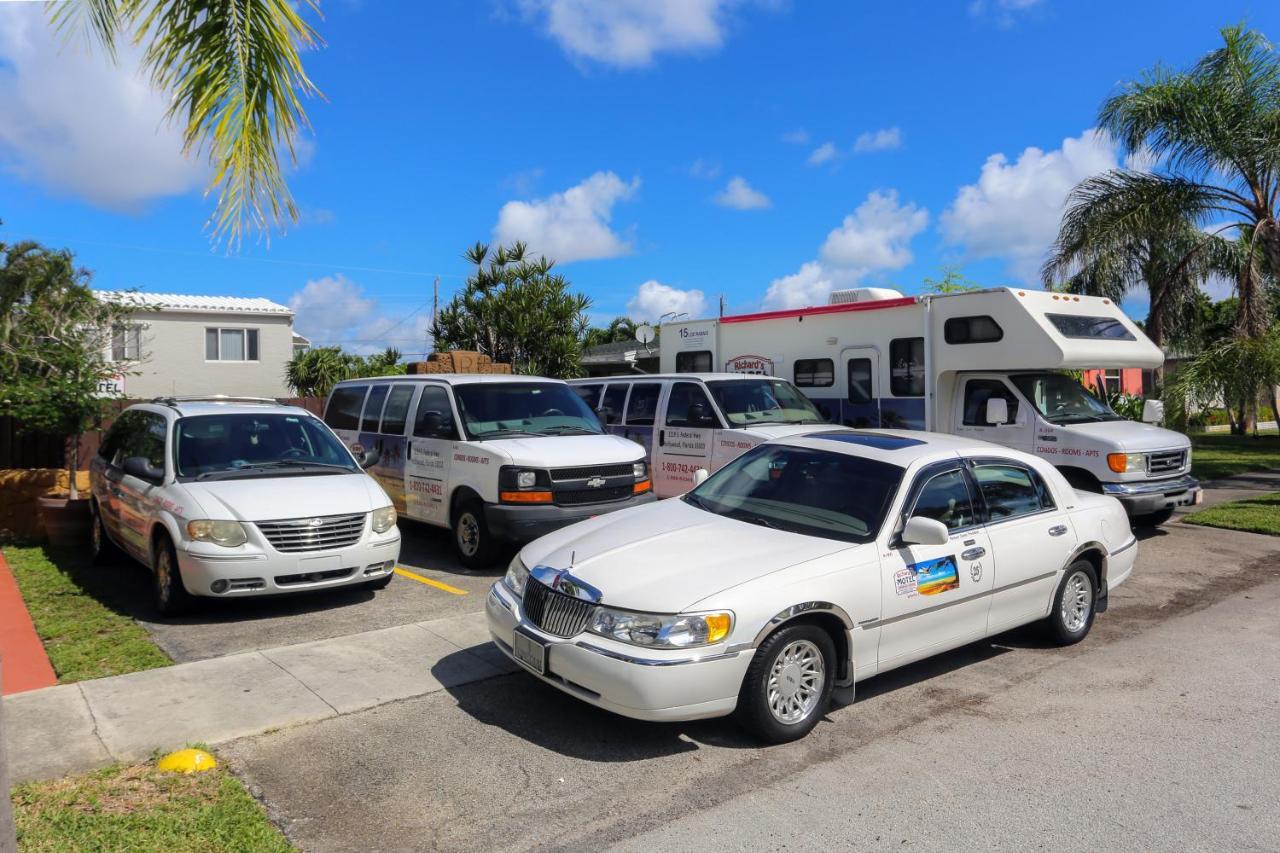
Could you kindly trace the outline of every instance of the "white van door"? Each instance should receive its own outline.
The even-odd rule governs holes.
[[[424,383],[417,404],[405,462],[407,502],[407,515],[411,518],[447,527],[450,523],[447,499],[449,470],[454,446],[459,438],[452,404],[447,390],[442,383]]]
[[[997,375],[963,377],[960,381],[962,386],[958,395],[953,422],[953,433],[1028,452],[1032,451],[1033,424],[1034,420],[1033,412],[1003,378]],[[1008,422],[1004,424],[992,424],[987,419],[987,400],[1002,397],[1007,403]]]
[[[845,370],[846,384],[845,398],[840,407],[839,417],[833,418],[833,422],[857,428],[874,428],[880,426],[879,348],[872,346],[845,347],[841,352],[840,358]]]
[[[716,410],[701,383],[689,381],[678,381],[668,385],[658,423],[654,449],[653,478],[655,493],[661,498],[685,493],[694,486],[697,469],[711,470],[713,440],[716,430],[723,428]]]

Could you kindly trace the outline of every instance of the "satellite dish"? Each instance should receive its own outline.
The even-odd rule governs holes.
[[[636,340],[642,344],[647,345],[655,339],[656,335],[653,327],[646,323],[640,325],[636,328],[635,335]]]

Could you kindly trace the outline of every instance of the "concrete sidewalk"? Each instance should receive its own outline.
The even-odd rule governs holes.
[[[313,642],[227,656],[169,667],[25,692],[4,698],[4,738],[7,745],[11,783],[59,777],[116,762],[145,760],[154,750],[168,751],[196,741],[211,744],[349,713],[513,671],[516,667],[491,645],[481,612]]]

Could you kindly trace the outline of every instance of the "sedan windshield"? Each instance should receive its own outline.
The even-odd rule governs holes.
[[[708,386],[731,426],[740,427],[772,423],[824,423],[825,419],[812,403],[791,383],[780,379],[752,379],[708,381]]]
[[[1056,373],[1034,373],[1030,374],[1015,374],[1010,377],[1021,393],[1033,403],[1045,420],[1055,424],[1065,424],[1122,420],[1122,418],[1091,394],[1070,376]]]
[[[175,460],[179,476],[212,479],[254,476],[283,476],[328,473],[356,473],[360,471],[349,453],[329,430],[317,419],[303,414],[221,414],[184,417],[178,420],[175,431]]]
[[[496,383],[481,382],[453,386],[463,424],[471,438],[478,439],[509,437],[525,435],[558,435],[601,434],[602,430],[598,419],[577,393],[567,385],[554,382],[528,382]]]
[[[781,445],[761,445],[737,458],[683,498],[694,507],[753,524],[813,536],[859,543],[872,540],[882,524],[904,473],[901,467],[857,456]]]

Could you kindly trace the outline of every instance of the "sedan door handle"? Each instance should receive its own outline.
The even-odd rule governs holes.
[[[978,559],[986,555],[986,549],[982,547],[975,547],[964,551],[961,555],[962,559],[970,561]]]
[[[1048,529],[1048,533],[1052,536],[1060,536],[1066,534],[1068,530],[1067,525],[1057,525]]]

